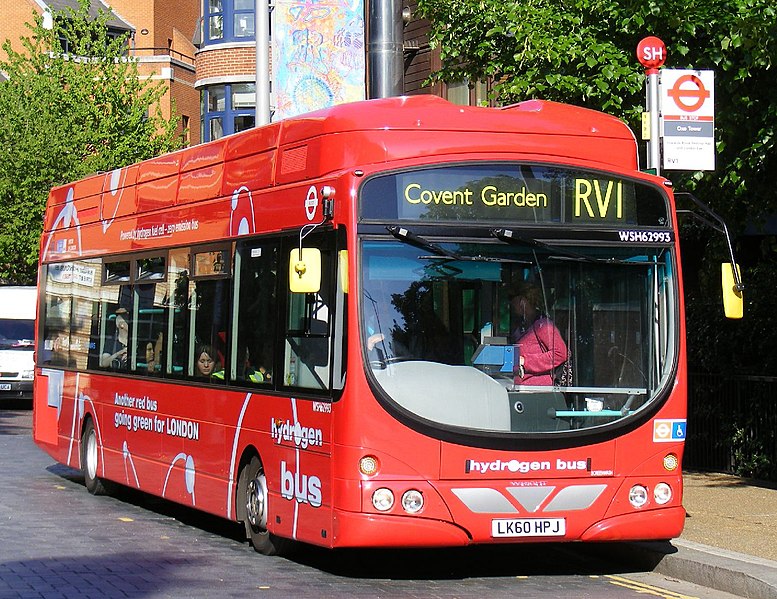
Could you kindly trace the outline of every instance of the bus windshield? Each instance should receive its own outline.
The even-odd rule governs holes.
[[[674,259],[671,244],[644,243],[597,244],[540,242],[526,238],[512,244],[507,237],[465,242],[439,238],[429,241],[408,225],[401,236],[362,239],[362,335],[370,379],[384,402],[409,417],[442,428],[456,427],[470,432],[554,434],[610,426],[640,412],[660,398],[674,371],[677,339]]]

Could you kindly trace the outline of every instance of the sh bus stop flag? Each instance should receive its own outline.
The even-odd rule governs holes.
[[[662,118],[663,168],[667,170],[715,170],[714,119],[714,71],[662,69],[660,73],[660,102]]]

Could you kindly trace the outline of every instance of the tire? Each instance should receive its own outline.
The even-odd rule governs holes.
[[[85,425],[81,441],[81,469],[84,476],[85,485],[88,491],[94,495],[103,495],[107,493],[107,489],[102,480],[97,476],[100,466],[100,462],[99,458],[100,454],[98,440],[92,420],[88,419]]]
[[[291,541],[277,537],[267,530],[268,512],[268,492],[265,474],[261,461],[257,456],[253,456],[242,468],[239,476],[236,501],[238,518],[243,521],[247,538],[258,553],[269,556],[275,555],[288,554],[292,545]]]

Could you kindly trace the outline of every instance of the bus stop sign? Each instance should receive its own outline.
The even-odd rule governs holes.
[[[715,171],[714,112],[714,72],[707,70],[703,71],[666,69],[660,71],[660,100],[662,131],[663,169],[697,171]]]
[[[663,41],[657,37],[653,36],[648,36],[639,42],[637,48],[637,57],[640,63],[647,69],[656,69],[662,66],[665,62],[667,56],[666,47]]]

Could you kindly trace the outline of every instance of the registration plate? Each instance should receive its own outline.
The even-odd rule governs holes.
[[[565,519],[561,518],[529,518],[525,519],[492,519],[492,537],[543,537],[564,536],[566,531]]]
[[[0,383],[0,391],[9,391],[12,389],[12,385],[9,383]]]

